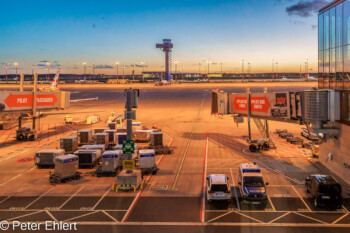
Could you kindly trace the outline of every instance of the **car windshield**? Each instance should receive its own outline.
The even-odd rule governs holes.
[[[211,187],[211,191],[217,192],[221,192],[219,191],[223,192],[227,191],[228,187],[227,189],[227,185],[223,184],[213,184]]]
[[[321,185],[320,188],[320,193],[325,194],[335,195],[336,194],[340,194],[341,190],[340,191],[340,186],[338,185]]]
[[[244,177],[243,184],[244,182],[244,186],[251,187],[263,187],[264,185],[263,178],[261,177]]]

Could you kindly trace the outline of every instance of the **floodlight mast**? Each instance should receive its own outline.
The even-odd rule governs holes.
[[[163,39],[163,43],[159,44],[156,44],[156,48],[160,48],[165,54],[165,80],[168,80],[166,81],[171,82],[170,66],[171,60],[171,54],[173,46],[173,44],[171,41],[171,39]]]

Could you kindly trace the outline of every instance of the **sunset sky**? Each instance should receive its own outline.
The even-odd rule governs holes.
[[[199,68],[198,63],[202,63],[201,72],[206,72],[204,60],[211,59],[210,72],[218,72],[222,63],[224,72],[241,73],[242,59],[244,59],[246,72],[250,61],[252,72],[272,72],[272,58],[278,63],[278,72],[299,72],[301,64],[304,71],[305,59],[309,59],[310,72],[317,72],[317,9],[327,1],[319,0],[201,0],[135,1],[105,0],[44,1],[38,0],[34,1],[16,0],[16,1],[1,1],[0,26],[0,74],[4,74],[7,63],[9,74],[14,72],[14,62],[18,62],[19,72],[31,73],[32,64],[36,73],[46,73],[46,61],[51,62],[50,72],[56,72],[57,64],[61,64],[61,73],[83,73],[83,62],[87,62],[87,72],[92,73],[91,68],[92,64],[99,67],[94,73],[116,74],[115,62],[120,61],[119,75],[122,71],[121,67],[126,66],[126,74],[131,72],[131,65],[140,65],[144,61],[146,71],[160,71],[164,62],[164,55],[160,50],[155,48],[155,44],[161,42],[163,38],[171,38],[174,44],[173,61],[178,61],[177,71],[198,72]],[[135,72],[139,74],[143,68],[137,67]]]

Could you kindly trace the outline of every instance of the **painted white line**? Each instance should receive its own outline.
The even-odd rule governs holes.
[[[294,178],[290,177],[286,175],[282,172],[276,169],[274,169],[270,167],[264,163],[258,160],[251,158],[250,157],[232,149],[232,148],[229,147],[211,138],[208,138],[212,141],[240,155],[251,161],[255,162],[260,165],[269,170],[281,175],[290,180],[294,182],[299,184],[303,184],[303,182]]]
[[[291,213],[292,212],[287,212],[282,215],[274,219],[273,219],[267,223],[273,223],[274,221],[278,221],[277,220],[282,218],[287,215]]]
[[[126,219],[129,215],[134,206],[138,200],[141,194],[141,192],[140,190],[129,207],[123,218],[121,222],[125,222]],[[147,183],[147,182],[148,181],[144,182]]]
[[[347,213],[349,213],[349,211],[343,204],[342,207],[346,212]]]
[[[110,192],[112,185],[107,187],[109,188],[107,190],[103,195],[97,202],[93,207],[92,210],[96,210],[95,209],[97,206],[108,193]]]
[[[0,184],[0,186],[2,186],[15,179],[21,176],[34,169],[35,169],[35,167],[31,167],[33,168],[29,169],[26,171],[13,177],[5,182]]]
[[[39,210],[41,211],[37,211],[30,213],[18,216],[8,219],[7,220],[7,221],[11,221],[11,220],[24,217],[38,213],[43,212],[43,210]]]
[[[8,199],[14,195],[10,195],[12,196],[7,196],[7,197],[0,201],[0,204],[4,202]]]
[[[345,214],[331,223],[331,224],[335,224],[339,222],[341,220],[349,215],[350,213],[347,213]]]
[[[234,212],[235,211],[230,211],[226,213],[225,213],[214,218],[209,220],[208,223],[209,223],[216,220],[229,214]]]
[[[27,205],[24,209],[26,209],[41,198],[42,197],[44,196],[54,188],[53,186],[52,188],[51,188],[45,192],[33,201]]]
[[[68,204],[68,200],[69,202],[78,192],[82,190],[85,186],[82,186],[82,187],[78,189],[75,193],[66,200],[58,209],[59,211],[67,202]]]
[[[268,194],[267,197],[269,201],[274,212],[276,211],[276,210]]]
[[[244,212],[236,212],[236,213],[248,218],[258,222],[261,223],[265,223],[263,222],[248,215],[244,214],[242,213]]]
[[[72,218],[64,220],[64,222],[67,222],[78,218],[87,216],[98,212],[99,211],[92,211],[94,212],[87,213],[82,215],[76,216]]]
[[[119,222],[119,221],[105,211],[104,210],[100,211],[102,212],[113,220],[113,221],[118,222]]]
[[[301,196],[294,186],[292,186],[293,189],[296,193],[305,206],[306,206],[310,213],[312,211],[305,201]]]
[[[238,196],[235,185],[233,173],[231,168],[230,171],[232,179],[232,183],[234,190],[235,197],[237,206],[239,210],[241,209],[240,206],[238,198]]]
[[[60,222],[47,210],[45,212],[56,222]]]
[[[305,217],[314,221],[315,221],[319,222],[323,224],[328,224],[326,222],[316,219],[306,215],[296,212],[294,213],[300,216]]]

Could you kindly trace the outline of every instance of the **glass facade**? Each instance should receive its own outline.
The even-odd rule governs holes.
[[[318,19],[318,56],[319,88],[328,88],[342,90],[350,90],[350,1],[340,1],[339,4],[335,5],[319,14]]]
[[[321,10],[318,16],[318,58],[319,88],[341,90],[341,122],[350,125],[350,0],[338,0],[340,1],[335,1]]]

